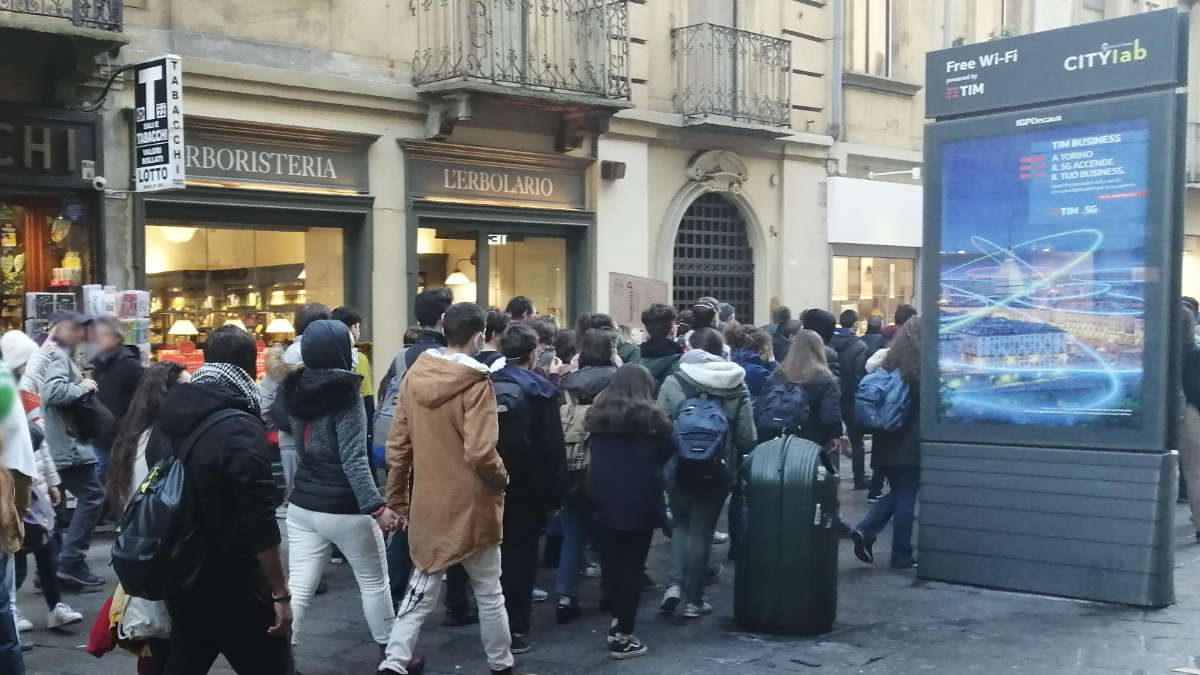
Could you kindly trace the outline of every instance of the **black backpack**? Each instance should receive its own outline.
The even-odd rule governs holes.
[[[173,454],[158,462],[135,491],[126,508],[112,548],[112,564],[126,594],[149,600],[163,600],[173,592],[187,589],[194,585],[204,565],[204,547],[194,522],[194,509],[189,492],[186,476],[186,463],[193,449],[206,432],[220,423],[249,414],[239,410],[226,409],[212,414],[190,433]]]
[[[755,407],[755,422],[759,443],[790,434],[795,435],[810,425],[812,416],[806,391],[803,385],[787,381],[769,384],[769,389],[760,396]]]
[[[499,437],[497,450],[514,482],[520,482],[530,476],[533,469],[533,445],[531,437],[533,410],[521,387],[518,383],[505,379],[498,379],[493,382],[496,397],[499,428]]]

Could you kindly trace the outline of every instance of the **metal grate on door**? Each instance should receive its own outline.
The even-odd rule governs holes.
[[[738,321],[748,324],[753,322],[754,292],[754,274],[753,251],[750,247],[745,223],[737,206],[718,193],[708,193],[695,200],[689,207],[682,218],[674,245],[673,302],[679,310],[690,308],[698,297],[711,296],[734,306]]]

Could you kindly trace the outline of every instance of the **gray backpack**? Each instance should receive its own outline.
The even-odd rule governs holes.
[[[393,362],[394,366],[395,376],[390,380],[384,396],[377,406],[375,415],[373,444],[371,456],[372,467],[386,469],[386,444],[392,423],[400,389],[407,370],[407,363],[406,356],[410,348],[404,348],[398,353]]]

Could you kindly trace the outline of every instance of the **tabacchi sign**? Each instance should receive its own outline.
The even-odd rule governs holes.
[[[134,143],[135,147],[134,191],[143,192],[182,188],[185,180],[183,121],[183,93],[180,57],[173,55],[167,55],[141,62],[134,67],[135,101]]]

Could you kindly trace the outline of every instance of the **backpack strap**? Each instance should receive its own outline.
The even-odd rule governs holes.
[[[231,409],[224,409],[210,415],[187,436],[174,455],[181,461],[186,463],[192,451],[204,434],[219,423],[238,417],[250,417],[249,413],[241,410]]]

